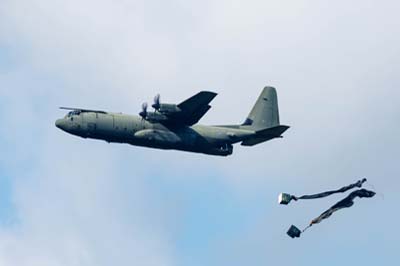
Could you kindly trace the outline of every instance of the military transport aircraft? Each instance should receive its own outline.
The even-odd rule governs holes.
[[[252,146],[275,138],[279,138],[290,126],[280,125],[276,88],[271,87],[265,87],[244,123],[240,125],[230,125],[210,126],[196,125],[211,107],[209,104],[217,94],[209,91],[202,91],[179,104],[171,104],[161,103],[159,94],[154,99],[153,112],[149,112],[147,103],[142,104],[142,111],[137,116],[94,110],[61,107],[60,109],[71,110],[65,117],[56,121],[55,125],[64,131],[80,137],[104,140],[108,142],[123,143],[161,149],[170,149],[215,155],[224,156],[232,155],[233,149],[233,144],[241,142],[242,146]]]

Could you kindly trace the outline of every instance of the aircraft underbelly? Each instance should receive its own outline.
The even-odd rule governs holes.
[[[146,129],[136,132],[134,136],[134,140],[130,143],[134,145],[150,147],[162,149],[171,149],[185,151],[195,152],[219,155],[228,155],[230,147],[223,147],[215,146],[191,129],[187,128],[181,130],[173,131]]]
[[[171,131],[166,131],[149,129],[145,129],[139,131],[134,134],[134,142],[136,142],[143,145],[156,147],[163,148],[172,148],[177,145],[182,145],[183,143],[182,139],[176,134],[175,133]]]
[[[141,129],[131,127],[129,126],[134,124],[125,123],[121,120],[114,124],[113,128],[107,128],[96,123],[96,130],[91,131],[87,137],[91,138],[104,140],[108,142],[123,143],[127,143],[132,145],[139,146],[162,149],[187,151],[192,152],[224,156],[232,154],[232,146],[229,138],[225,132],[216,131],[210,132],[201,132],[195,128],[187,127],[173,130],[160,126],[144,127]],[[106,123],[108,126],[110,123]]]

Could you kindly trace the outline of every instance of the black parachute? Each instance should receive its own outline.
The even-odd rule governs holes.
[[[319,223],[323,220],[328,218],[335,212],[341,209],[346,208],[353,206],[355,198],[369,198],[374,197],[376,193],[372,191],[364,189],[359,189],[352,192],[346,197],[321,214],[321,215],[311,221],[309,225],[302,231],[293,225],[289,229],[287,233],[292,238],[300,237],[301,233],[313,225]],[[359,188],[368,180],[364,179],[360,180],[355,183],[337,190],[329,191],[311,195],[306,195],[299,197],[294,196],[286,193],[281,193],[279,197],[279,203],[287,205],[291,200],[308,199],[314,199],[326,197],[336,193],[343,193],[357,187]]]
[[[328,191],[316,194],[308,195],[304,195],[299,197],[285,193],[281,193],[279,197],[279,203],[281,204],[285,204],[285,205],[289,204],[291,200],[295,200],[296,201],[302,199],[314,199],[326,197],[337,193],[343,193],[356,187],[361,188],[364,182],[368,181],[367,180],[366,178],[360,180],[353,184],[348,185],[336,190]]]
[[[329,217],[335,212],[338,210],[345,208],[349,208],[349,207],[353,206],[354,202],[353,200],[357,197],[362,198],[369,198],[373,197],[376,193],[375,192],[364,189],[360,189],[350,193],[348,196],[334,205],[326,211],[316,218],[312,220],[309,226],[311,226],[314,224],[320,223],[323,219],[325,219]]]

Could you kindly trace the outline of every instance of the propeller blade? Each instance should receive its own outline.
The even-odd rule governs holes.
[[[147,111],[148,105],[146,102],[142,104],[142,111],[138,114],[144,119],[146,119],[147,115]]]
[[[142,109],[143,111],[147,111],[148,106],[147,102],[146,102],[142,104]]]
[[[157,94],[154,98],[154,104],[152,106],[154,109],[159,110],[160,108],[160,94]]]

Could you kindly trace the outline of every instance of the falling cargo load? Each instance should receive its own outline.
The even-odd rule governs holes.
[[[323,220],[328,218],[335,212],[339,210],[344,208],[348,208],[354,205],[354,199],[358,197],[361,198],[370,198],[374,197],[376,193],[372,191],[364,189],[359,189],[352,192],[346,197],[321,214],[321,215],[311,221],[309,225],[303,230],[298,229],[296,226],[292,225],[287,232],[288,235],[293,238],[297,238],[301,236],[301,234],[314,224],[318,224]],[[279,203],[286,205],[292,200],[296,201],[300,199],[314,199],[326,197],[338,193],[343,193],[349,190],[357,187],[360,188],[367,181],[365,178],[355,183],[337,190],[329,191],[321,193],[310,195],[306,195],[299,197],[294,196],[286,193],[281,193],[279,196]]]

